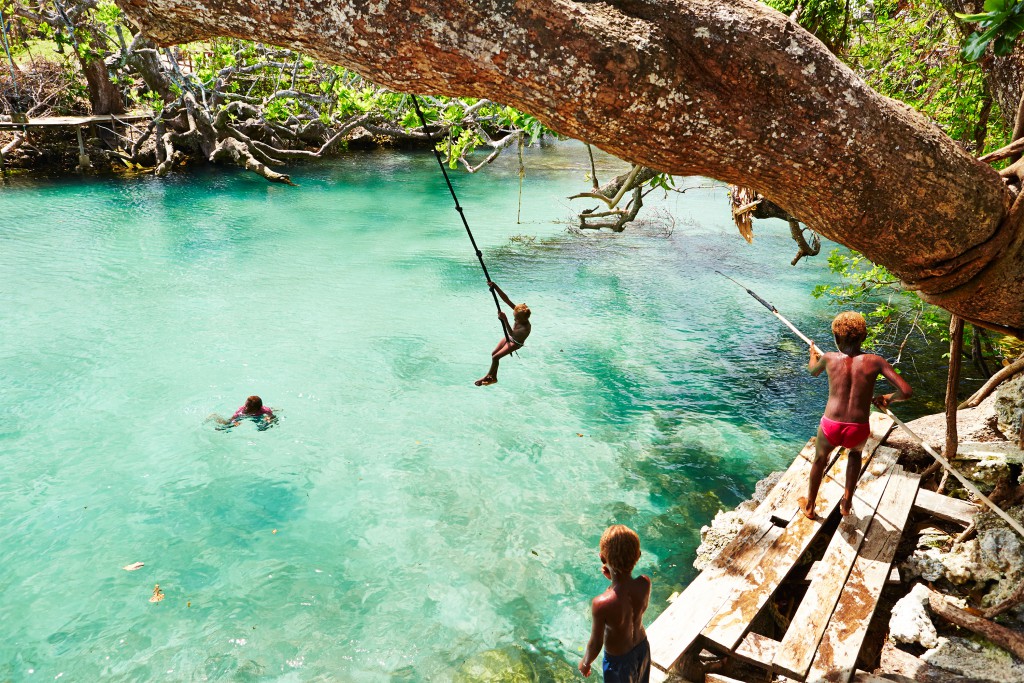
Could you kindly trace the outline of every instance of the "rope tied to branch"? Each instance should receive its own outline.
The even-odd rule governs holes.
[[[465,215],[464,209],[460,204],[433,138],[430,133],[427,122],[419,103],[418,99],[415,95],[411,95],[414,108],[421,122],[425,134],[441,170],[443,176],[454,202],[456,210],[460,217],[487,282],[492,282],[490,277],[481,252],[476,242]],[[503,336],[511,348],[512,342],[507,325],[502,321]],[[497,311],[501,313],[501,307],[496,291],[491,287],[491,292]]]

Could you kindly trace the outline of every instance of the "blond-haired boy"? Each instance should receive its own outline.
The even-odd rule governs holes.
[[[506,304],[513,309],[514,325],[510,327],[505,313],[499,310],[498,315],[507,336],[500,340],[491,355],[491,367],[485,376],[474,382],[475,386],[485,386],[497,383],[497,375],[500,359],[522,348],[532,329],[529,320],[531,312],[526,303],[516,304],[493,282],[489,281],[488,286],[497,293]]]
[[[592,600],[592,632],[586,650],[578,668],[586,678],[591,674],[591,665],[603,647],[605,652],[603,666],[604,680],[608,683],[648,683],[651,665],[650,650],[642,618],[648,606],[651,589],[651,579],[644,575],[633,578],[632,572],[641,555],[639,538],[634,531],[623,525],[613,525],[604,532],[600,541],[600,557],[603,575],[612,582],[608,589]]]

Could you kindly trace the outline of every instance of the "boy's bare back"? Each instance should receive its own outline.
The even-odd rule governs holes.
[[[651,580],[645,574],[611,586],[607,590],[592,601],[592,611],[596,624],[599,620],[604,626],[604,651],[612,656],[626,654],[647,636],[641,619],[648,606],[651,589]]]
[[[825,417],[838,422],[857,423],[867,422],[870,414],[870,408],[878,375],[882,373],[894,384],[893,376],[899,377],[885,359],[875,354],[861,353],[854,355],[848,355],[841,352],[829,352],[824,355],[825,366],[829,382],[829,397],[824,413]]]

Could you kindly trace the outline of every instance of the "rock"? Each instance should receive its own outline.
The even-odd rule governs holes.
[[[995,408],[995,396],[991,396],[974,408],[959,410],[957,416],[958,439],[962,442],[973,442],[982,443],[1006,441],[1006,437],[998,430]],[[941,412],[908,422],[907,425],[932,447],[941,451],[945,441],[945,415]],[[897,428],[888,437],[885,444],[903,451],[904,457],[915,461],[931,463],[933,459],[922,448],[909,438],[904,430]]]
[[[705,570],[718,555],[722,549],[734,539],[750,515],[750,510],[738,509],[731,511],[719,511],[713,520],[711,526],[703,526],[700,531],[701,543],[697,550],[693,566],[699,571]]]
[[[934,547],[919,548],[899,566],[907,578],[918,577],[933,582],[943,578],[970,591],[984,593],[980,603],[983,608],[993,606],[1007,599],[1024,579],[1024,543],[1018,535],[1000,522],[987,526],[987,519],[992,515],[986,513],[979,525],[978,536],[974,539],[956,544],[948,553]]]
[[[541,653],[535,653],[516,646],[502,648],[483,651],[466,660],[455,673],[454,683],[533,683],[537,681],[549,681],[553,683],[570,683],[578,679],[578,674],[573,666],[562,660],[551,657],[546,657]],[[600,669],[600,659],[594,667]]]
[[[910,592],[902,598],[893,606],[889,623],[890,638],[897,642],[904,643],[918,643],[927,648],[936,648],[939,643],[937,632],[929,617],[926,607],[929,599],[929,589],[923,584],[917,583]]]
[[[364,150],[377,148],[379,145],[378,141],[373,134],[363,127],[360,126],[353,129],[349,134],[347,138],[347,145],[349,149],[356,150]]]
[[[752,497],[731,511],[719,510],[710,526],[703,526],[700,531],[701,543],[697,550],[693,566],[700,571],[706,569],[724,547],[734,539],[753,511],[767,496],[785,473],[780,471],[771,473],[757,483]]]
[[[979,564],[988,570],[988,575],[995,583],[984,597],[981,604],[985,607],[990,607],[1000,603],[1009,597],[1024,578],[1024,550],[1019,534],[1007,528],[992,528],[981,531],[977,537]],[[984,580],[975,577],[975,581]]]
[[[921,658],[930,664],[975,680],[997,683],[1024,683],[1024,665],[1002,649],[981,639],[973,640],[956,637],[939,639],[938,645],[924,653]]]
[[[767,496],[784,475],[784,470],[771,473],[761,480],[755,485],[755,491],[749,502],[753,503],[755,507],[761,503]]]
[[[942,560],[943,552],[935,547],[925,549],[918,549],[900,564],[901,573],[908,579],[919,577],[930,582],[936,581],[944,576],[945,570]]]
[[[1024,372],[1005,382],[996,390],[995,395],[994,407],[997,417],[997,424],[1000,431],[1011,441],[1020,444],[1022,439],[1021,429],[1024,422]]]

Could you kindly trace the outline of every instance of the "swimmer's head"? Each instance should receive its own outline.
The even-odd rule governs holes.
[[[836,316],[832,323],[832,328],[837,346],[841,348],[850,345],[854,345],[859,348],[867,336],[867,332],[865,319],[860,313],[852,311],[845,311]]]
[[[245,413],[256,413],[262,410],[263,404],[261,397],[256,395],[251,395],[246,399],[245,406]]]
[[[631,529],[623,525],[613,525],[606,529],[600,540],[600,556],[603,564],[622,573],[631,573],[641,555],[639,536]]]
[[[514,307],[514,318],[517,320],[522,320],[524,321],[529,319],[531,312],[529,308],[525,303],[521,303]]]

